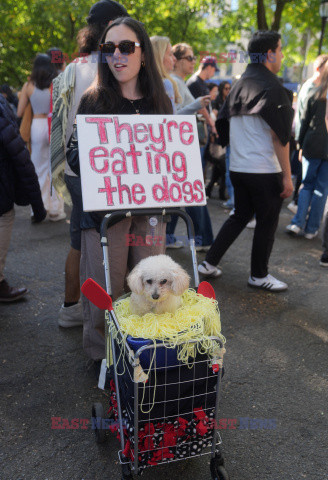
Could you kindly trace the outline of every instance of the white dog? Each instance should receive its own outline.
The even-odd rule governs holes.
[[[157,255],[148,257],[140,261],[127,277],[127,282],[132,292],[130,299],[130,308],[132,313],[142,316],[147,313],[152,312],[157,314],[166,313],[174,313],[181,305],[181,295],[189,286],[190,277],[185,270],[168,256],[164,255]]]

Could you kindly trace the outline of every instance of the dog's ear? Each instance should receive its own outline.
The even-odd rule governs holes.
[[[182,267],[178,266],[173,270],[172,274],[173,278],[172,285],[172,290],[175,295],[182,295],[183,292],[188,289],[190,280],[190,278],[186,271],[182,268]]]
[[[141,268],[137,265],[138,266],[134,267],[130,274],[128,275],[127,279],[127,283],[132,292],[139,294],[139,295],[143,293],[143,289],[144,289],[141,272]]]

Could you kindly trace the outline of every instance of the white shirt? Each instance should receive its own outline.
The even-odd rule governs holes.
[[[235,172],[254,173],[277,173],[282,171],[277,157],[274,151],[273,142],[271,134],[271,129],[267,123],[258,115],[242,115],[240,116],[233,116],[230,120],[230,146],[231,150],[230,157],[230,170]]]

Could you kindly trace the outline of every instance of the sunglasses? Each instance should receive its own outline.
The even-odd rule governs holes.
[[[108,42],[100,44],[99,47],[100,51],[105,54],[113,55],[116,49],[117,48],[118,48],[121,54],[129,55],[134,53],[135,51],[135,47],[141,47],[140,43],[135,42],[128,40],[124,40],[120,42],[118,43],[120,44],[116,44],[113,42]]]
[[[193,56],[186,56],[184,57],[179,58],[181,59],[185,59],[190,62],[195,61],[196,61],[197,57]]]

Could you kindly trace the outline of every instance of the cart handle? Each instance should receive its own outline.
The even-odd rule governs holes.
[[[182,218],[185,223],[187,227],[188,240],[195,238],[194,227],[191,217],[184,211],[180,209],[174,208],[169,208],[165,209],[144,209],[126,210],[125,212],[119,211],[114,211],[110,213],[105,215],[102,221],[100,229],[101,237],[101,246],[108,245],[106,236],[107,229],[114,225],[120,221],[127,217],[136,216],[169,215],[176,215]]]
[[[89,301],[102,310],[109,310],[109,311],[113,310],[112,299],[110,295],[96,282],[92,278],[88,278],[83,284],[81,288],[82,293],[87,297]]]

